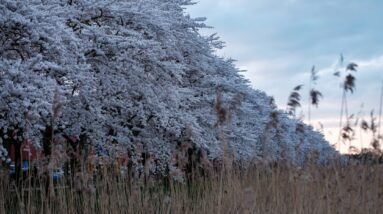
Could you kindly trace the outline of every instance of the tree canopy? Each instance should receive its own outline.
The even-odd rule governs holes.
[[[200,34],[198,30],[205,27],[204,18],[192,18],[185,13],[184,7],[193,3],[188,0],[126,0],[122,1],[102,0],[30,0],[26,1],[0,0],[0,129],[3,133],[1,139],[5,141],[9,130],[22,129],[23,137],[30,139],[40,148],[44,131],[51,125],[57,134],[72,136],[86,136],[90,144],[107,152],[97,154],[112,156],[116,153],[129,151],[136,167],[140,167],[143,151],[151,155],[156,163],[152,167],[153,171],[163,172],[172,162],[173,154],[185,141],[205,152],[210,159],[221,158],[224,142],[235,159],[245,162],[256,159],[269,160],[288,159],[296,163],[304,162],[312,154],[317,154],[323,162],[336,153],[320,133],[315,132],[300,121],[292,119],[276,108],[271,97],[260,91],[252,89],[231,60],[215,56],[215,50],[222,47],[222,42],[214,35],[207,37]],[[4,159],[7,155],[4,149],[0,152]]]

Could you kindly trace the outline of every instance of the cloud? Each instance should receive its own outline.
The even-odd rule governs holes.
[[[303,83],[305,85],[302,91],[302,108],[297,111],[302,111],[307,116],[308,91],[309,67],[304,71],[297,72],[290,72],[292,73],[284,76],[283,71],[290,68],[292,64],[297,63],[293,56],[284,58],[261,61],[251,61],[241,65],[240,68],[250,70],[244,75],[253,82],[253,87],[264,90],[270,95],[274,95],[277,103],[282,110],[285,107],[288,95],[294,86]],[[348,94],[348,107],[349,115],[354,114],[361,114],[367,121],[371,110],[378,112],[380,92],[383,82],[383,55],[365,59],[346,59],[346,62],[352,61],[358,63],[358,71],[353,74],[357,77],[356,84],[356,91],[352,94]],[[336,142],[338,137],[340,108],[342,92],[341,83],[344,79],[333,76],[338,60],[336,57],[328,66],[319,67],[319,73],[320,79],[315,87],[323,93],[324,98],[320,103],[319,109],[312,107],[312,123],[315,127],[319,128],[319,122],[324,125],[324,133],[329,141]],[[364,139],[364,146],[368,146],[370,142],[369,137],[365,134],[361,135],[358,132],[356,136],[359,147],[360,138]],[[342,145],[343,152],[347,151],[347,147]]]
[[[359,62],[359,66],[362,68],[366,68],[368,70],[375,69],[379,69],[383,71],[383,55],[378,57],[366,60],[358,60]],[[382,73],[383,75],[383,72]]]
[[[314,65],[318,68],[320,76],[317,87],[325,96],[318,109],[313,108],[313,119],[324,119],[324,123],[338,120],[340,109],[340,99],[342,95],[341,83],[343,79],[336,78],[332,75],[340,53],[344,53],[346,62],[355,61],[359,66],[356,76],[356,92],[349,96],[349,112],[354,113],[360,111],[361,103],[364,103],[364,113],[378,108],[379,96],[383,74],[383,49],[380,44],[383,37],[383,15],[380,11],[383,7],[383,1],[377,0],[360,1],[356,0],[324,0],[318,1],[312,0],[201,0],[199,4],[190,9],[192,16],[208,16],[207,24],[216,27],[211,30],[203,31],[207,34],[217,32],[226,43],[226,48],[219,50],[218,54],[236,59],[238,68],[247,70],[244,76],[251,80],[253,87],[262,90],[275,97],[280,108],[284,110],[288,95],[294,86],[302,83],[308,85],[310,68]],[[303,109],[306,113],[307,91],[303,91]]]

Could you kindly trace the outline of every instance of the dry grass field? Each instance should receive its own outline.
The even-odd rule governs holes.
[[[182,183],[171,181],[170,179],[158,180],[138,178],[133,179],[129,176],[123,176],[110,170],[105,171],[96,177],[91,177],[85,173],[71,181],[62,181],[48,188],[29,179],[25,179],[19,188],[10,180],[6,174],[2,174],[0,189],[0,207],[1,213],[37,213],[68,214],[75,213],[94,214],[141,213],[311,213],[382,213],[383,197],[383,164],[336,164],[325,166],[310,164],[300,167],[291,166],[282,163],[271,166],[255,166],[245,170],[239,170],[232,166],[213,171],[204,176],[195,176],[189,181]]]

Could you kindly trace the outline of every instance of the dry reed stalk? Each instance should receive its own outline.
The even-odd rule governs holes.
[[[382,82],[380,96],[379,112],[378,130],[379,141],[380,140],[382,140],[383,142],[383,137],[381,131],[382,122],[381,124],[382,117],[382,113],[383,103],[383,80]],[[382,146],[382,143],[381,144]]]
[[[55,184],[55,197],[51,197],[46,193],[26,184],[21,191],[26,191],[23,198],[10,192],[9,181],[2,177],[0,183],[0,208],[7,213],[53,213],[57,214],[66,213],[106,213],[110,214],[123,213],[261,213],[380,213],[383,200],[382,177],[383,165],[352,164],[347,165],[335,163],[327,166],[320,166],[313,164],[307,164],[301,168],[282,163],[271,166],[267,165],[256,165],[244,171],[234,167],[222,174],[219,169],[211,173],[212,177],[199,177],[193,183],[185,184],[174,182],[169,186],[160,181],[154,181],[149,185],[145,186],[139,183],[131,185],[123,175],[114,174],[111,169],[101,176],[96,176],[94,184],[94,192],[86,189],[79,190],[73,186],[58,188],[62,183]],[[27,202],[27,194],[31,194],[30,201]],[[27,205],[20,208],[20,204]]]

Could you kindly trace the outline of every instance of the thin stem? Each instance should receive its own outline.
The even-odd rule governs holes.
[[[311,93],[310,89],[311,91],[312,80],[310,76],[309,90],[308,103],[308,122],[310,126],[311,124]]]
[[[347,98],[347,94],[345,94],[344,101],[345,106],[344,104],[345,111],[346,123],[347,127],[349,124],[349,120],[348,105]],[[349,148],[351,145],[351,140],[349,140]]]
[[[364,150],[363,149],[363,135],[362,128],[359,128],[360,142],[360,151]]]
[[[348,109],[347,94],[345,94],[344,101],[345,105],[344,106],[345,111],[345,115],[347,122],[349,122],[348,115],[349,117]]]
[[[342,130],[343,121],[342,123],[343,117],[344,104],[346,93],[346,92],[344,89],[343,92],[341,106],[340,118],[339,127],[339,133],[337,142],[338,146],[338,150],[340,151],[340,142]]]
[[[382,114],[383,98],[383,80],[382,83],[380,98],[379,114],[379,118],[378,125],[379,123],[378,130],[378,137],[382,137],[381,133],[381,129],[382,123],[381,125]],[[379,140],[381,140],[380,138]]]
[[[360,152],[362,152],[363,148],[363,131],[361,125],[358,125],[359,129],[360,141]],[[359,116],[362,122],[363,120],[364,122],[364,118],[365,116],[363,110],[361,108],[360,116]]]

